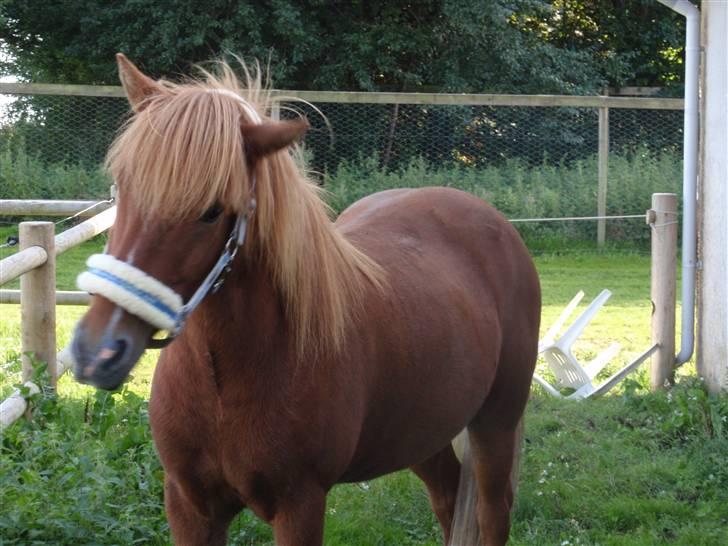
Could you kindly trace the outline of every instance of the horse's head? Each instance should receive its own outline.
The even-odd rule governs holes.
[[[278,122],[264,119],[253,91],[244,99],[231,72],[209,82],[175,85],[149,79],[121,54],[117,56],[122,84],[135,114],[111,147],[106,164],[118,187],[117,214],[105,254],[90,257],[88,270],[79,277],[79,286],[95,294],[90,308],[77,326],[71,347],[76,361],[75,375],[79,381],[108,389],[118,388],[160,329],[178,334],[188,313],[220,279],[218,273],[233,265],[237,247],[245,241],[245,227],[255,195],[255,174],[261,167],[261,159],[287,147],[306,130],[306,121]]]

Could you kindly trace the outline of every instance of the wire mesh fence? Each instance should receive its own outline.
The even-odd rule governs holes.
[[[356,101],[341,102],[321,94],[321,100],[305,96],[316,107],[294,102],[291,110],[282,109],[282,117],[304,114],[313,125],[305,140],[306,159],[314,176],[332,191],[332,204],[337,211],[356,198],[385,187],[445,184],[463,188],[489,200],[511,218],[595,216],[598,211],[599,141],[606,133],[600,127],[595,97],[570,98],[567,105],[542,97],[531,106],[499,104],[439,104],[436,95],[431,103],[382,103],[382,96],[357,94]],[[118,96],[89,96],[89,87],[83,94],[0,94],[0,198],[104,198],[108,181],[99,169],[109,144],[129,112],[125,98]],[[607,184],[606,215],[628,215],[646,210],[653,192],[677,192],[680,185],[683,115],[678,101],[630,99],[631,108],[609,107],[608,126],[609,154],[605,179]],[[592,242],[597,235],[595,221],[581,223],[533,224],[518,226],[526,237],[558,237]],[[608,241],[646,241],[648,236],[639,220],[623,220],[607,224]]]
[[[307,143],[313,150],[314,159],[321,168],[334,169],[341,160],[350,160],[363,156],[375,155],[384,167],[397,168],[419,157],[434,165],[460,164],[465,167],[481,168],[500,165],[509,160],[518,160],[530,166],[546,163],[570,162],[575,159],[585,159],[596,152],[597,134],[597,118],[595,109],[491,106],[479,106],[344,104],[317,104],[332,125],[332,134],[327,134],[326,128],[312,111],[308,117],[314,120],[314,133],[307,137]]]
[[[25,95],[7,103],[0,113],[2,124],[0,142],[4,149],[22,150],[30,156],[47,165],[56,164],[96,166],[102,161],[115,132],[127,115],[128,105],[124,99],[113,97],[44,95]]]

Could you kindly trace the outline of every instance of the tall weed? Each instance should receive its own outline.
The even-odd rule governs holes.
[[[469,167],[457,162],[435,165],[419,157],[396,169],[385,169],[377,155],[341,161],[336,168],[322,175],[322,183],[327,190],[329,203],[337,214],[355,201],[378,191],[401,187],[447,186],[467,191],[491,203],[509,219],[558,218],[580,216],[593,216],[597,214],[597,157],[569,162],[554,162],[545,157],[541,165],[534,166],[520,160],[508,160],[497,166]],[[108,195],[109,179],[101,168],[94,169],[63,163],[49,164],[27,154],[24,147],[16,145],[0,150],[0,198],[31,199],[61,199],[102,198]],[[629,154],[614,154],[610,155],[607,207],[607,215],[639,214],[650,207],[651,194],[657,192],[679,192],[681,177],[681,159],[666,152],[658,156],[651,152],[638,150]],[[580,241],[593,241],[596,237],[596,222],[557,221],[551,222],[517,223],[517,228],[530,245],[556,248]],[[609,241],[626,242],[644,246],[649,240],[649,232],[640,218],[607,222],[607,237]]]
[[[0,199],[95,199],[108,197],[110,181],[101,168],[90,169],[80,165],[67,164],[62,162],[48,164],[33,156],[27,154],[23,146],[7,146],[0,150]]]
[[[467,191],[488,201],[510,219],[557,218],[580,216],[593,216],[597,214],[597,157],[566,163],[544,163],[534,168],[519,160],[508,160],[503,165],[483,168],[471,168],[456,164],[435,166],[417,158],[401,168],[389,170],[382,167],[377,157],[361,157],[355,161],[342,161],[334,171],[324,175],[323,184],[329,192],[329,202],[337,214],[355,201],[377,191],[401,187],[447,186]],[[681,159],[668,154],[656,156],[645,152],[628,156],[614,155],[610,156],[607,215],[641,214],[650,206],[652,192],[678,192],[681,179]],[[594,240],[596,236],[596,222],[559,221],[551,222],[517,223],[517,227],[527,241],[550,240],[561,244],[567,241]],[[650,239],[642,218],[608,222],[608,239],[612,241],[628,241],[641,245]]]

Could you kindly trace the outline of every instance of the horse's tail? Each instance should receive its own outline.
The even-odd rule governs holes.
[[[457,455],[461,462],[461,470],[454,514],[448,546],[477,546],[481,544],[476,512],[477,496],[477,489],[470,446],[467,431],[463,431],[454,442]],[[516,430],[513,460],[510,478],[514,499],[517,491],[523,432],[523,418],[521,418]]]
[[[477,492],[470,443],[467,431],[463,431],[456,440],[458,453],[461,464],[460,476],[455,508],[448,546],[475,546],[480,544],[480,540],[476,512]]]

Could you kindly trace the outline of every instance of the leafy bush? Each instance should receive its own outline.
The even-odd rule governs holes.
[[[355,201],[372,193],[392,188],[434,186],[449,186],[467,191],[491,203],[510,219],[537,218],[554,218],[596,215],[597,173],[597,158],[555,163],[544,158],[542,164],[535,166],[521,160],[508,160],[502,165],[482,168],[465,166],[461,163],[437,166],[420,158],[393,169],[384,168],[376,154],[353,161],[342,160],[335,169],[323,175],[322,183],[329,193],[329,202],[337,214]],[[33,199],[44,198],[61,199],[102,198],[108,195],[109,179],[100,168],[90,170],[81,166],[62,163],[47,164],[27,154],[22,146],[14,146],[12,150],[8,147],[0,153],[0,198]],[[681,159],[670,153],[655,154],[646,150],[638,150],[627,154],[613,154],[610,158],[607,209],[608,215],[640,214],[650,206],[651,194],[655,192],[679,192],[681,177]],[[596,221],[561,221],[551,222],[518,223],[517,227],[532,249],[545,248],[552,251],[579,242],[592,243],[596,238]],[[649,241],[650,234],[641,218],[607,222],[607,240],[644,247]]]
[[[412,161],[404,167],[393,170],[382,169],[377,157],[373,156],[353,161],[342,161],[334,171],[325,175],[323,182],[330,195],[330,203],[337,214],[357,200],[373,192],[400,187],[447,186],[467,191],[488,201],[510,219],[537,218],[554,218],[597,215],[597,158],[557,164],[546,162],[534,168],[519,160],[509,160],[501,167],[471,168],[456,164],[446,167],[435,167],[420,159]],[[607,215],[639,214],[650,207],[652,192],[679,192],[681,177],[681,159],[671,154],[655,155],[644,151],[626,156],[613,154],[610,158],[607,206]],[[550,222],[518,223],[517,227],[527,242],[552,241],[554,246],[572,241],[594,241],[596,237],[596,221],[584,222]],[[612,241],[628,241],[640,245],[648,243],[650,235],[642,218],[607,223],[607,238]]]
[[[61,162],[48,164],[27,153],[25,146],[6,146],[0,153],[0,199],[95,199],[108,197],[110,182],[107,176],[100,168],[89,169],[79,165],[68,164]]]
[[[728,440],[728,398],[709,394],[702,379],[694,378],[683,378],[678,386],[666,391],[659,391],[648,396],[640,395],[643,386],[634,380],[626,380],[624,398],[627,406],[633,410],[636,417],[631,426],[644,426],[645,433],[654,438],[662,445],[669,447],[689,442],[689,440],[722,438]]]
[[[3,504],[11,509],[0,511],[0,534],[4,545],[113,543],[117,544],[166,543],[168,534],[162,507],[162,470],[153,450],[146,411],[147,402],[132,391],[125,389],[115,394],[99,391],[84,400],[64,400],[58,404],[49,402],[42,394],[34,396],[34,421],[29,423],[22,419],[3,433],[0,445],[0,486],[3,492]]]

